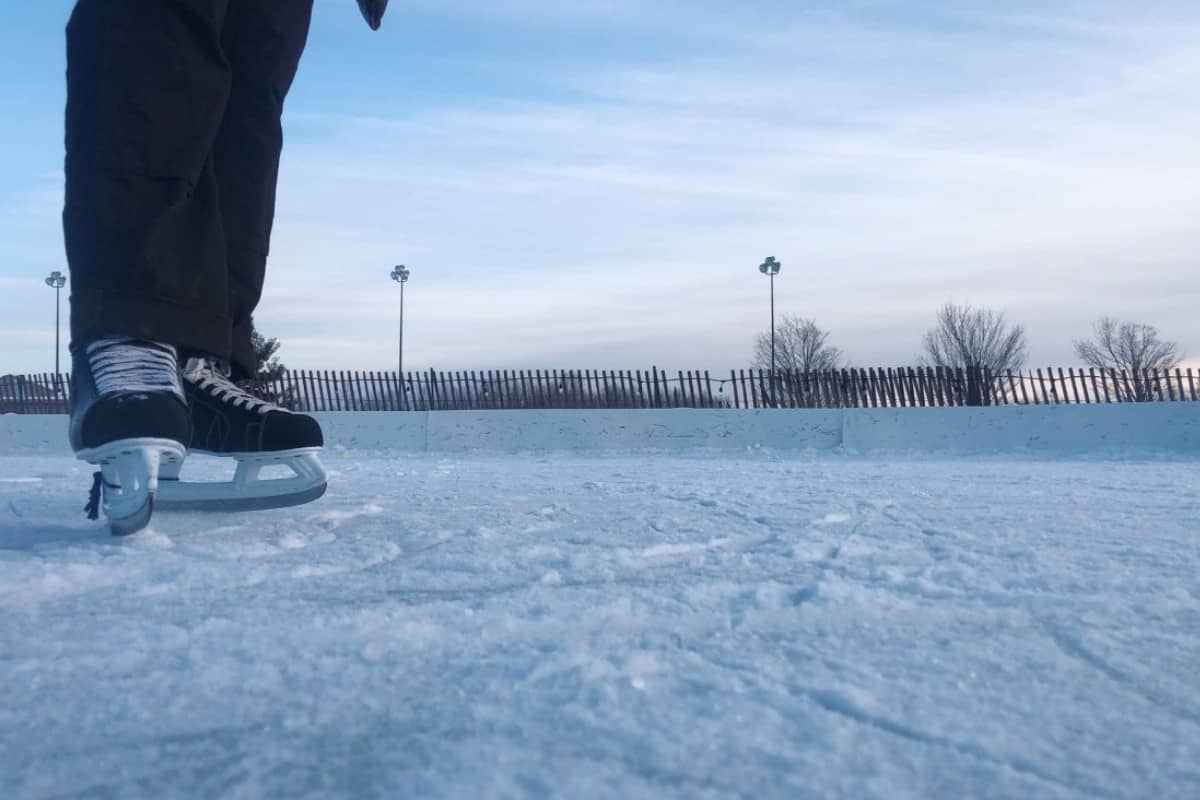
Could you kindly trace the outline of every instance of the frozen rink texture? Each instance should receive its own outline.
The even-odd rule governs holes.
[[[160,515],[151,532],[120,542],[81,517],[90,472],[66,456],[0,456],[0,798],[512,797],[1200,798],[1200,461],[1193,459],[1089,459],[862,456],[754,451],[718,455],[414,455],[330,454],[331,494],[310,507],[244,516]]]

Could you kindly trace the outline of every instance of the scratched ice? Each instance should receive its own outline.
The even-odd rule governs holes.
[[[768,797],[1200,797],[1200,461],[881,457],[753,454],[393,456],[335,453],[331,495],[314,506],[249,516],[160,515],[149,533],[119,542],[81,517],[88,474],[67,456],[0,456],[0,797]]]

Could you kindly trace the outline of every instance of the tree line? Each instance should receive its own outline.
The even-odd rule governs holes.
[[[947,303],[937,310],[934,325],[923,335],[918,360],[921,366],[952,368],[987,368],[993,375],[1021,370],[1027,359],[1027,338],[1023,325],[1010,323],[1002,311],[963,304]],[[1073,342],[1075,355],[1087,366],[1105,370],[1115,369],[1131,373],[1135,382],[1148,371],[1172,369],[1180,363],[1182,356],[1178,343],[1162,339],[1156,326],[1105,316],[1096,321],[1089,335]],[[811,319],[785,313],[776,326],[775,360],[777,369],[805,372],[833,370],[851,366],[841,350],[830,342],[831,334]],[[771,337],[769,331],[756,336],[753,364],[758,369],[771,369]],[[1134,384],[1137,396],[1150,389]]]

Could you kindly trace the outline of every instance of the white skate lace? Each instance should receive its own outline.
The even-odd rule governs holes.
[[[178,373],[177,355],[174,346],[161,343],[138,340],[127,337],[110,337],[96,340],[87,345],[86,352],[93,380],[99,396],[104,397],[117,394],[171,392],[184,402],[184,396]]]
[[[196,387],[219,401],[263,415],[273,411],[287,411],[281,407],[252,395],[234,383],[230,378],[231,371],[228,363],[222,359],[208,358],[189,358],[182,372],[183,378]]]

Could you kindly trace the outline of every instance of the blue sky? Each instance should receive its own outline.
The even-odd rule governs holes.
[[[1027,327],[1036,364],[1074,364],[1070,346],[1101,313],[1154,323],[1200,364],[1200,50],[1200,8],[1193,2],[862,0],[839,2],[672,0],[394,0],[382,32],[370,33],[351,0],[317,0],[314,29],[288,108],[279,213],[259,327],[282,340],[288,364],[318,368],[387,368],[395,359],[397,289],[386,277],[394,262],[409,264],[405,364],[414,368],[611,367],[727,368],[747,365],[755,333],[766,328],[767,284],[754,268],[768,254],[785,262],[777,287],[778,310],[818,319],[855,364],[911,364],[936,307],[947,300],[995,306]],[[0,106],[6,110],[0,161],[0,372],[47,370],[53,365],[53,295],[41,279],[64,264],[59,225],[65,24],[70,0],[14,4],[0,33]]]

